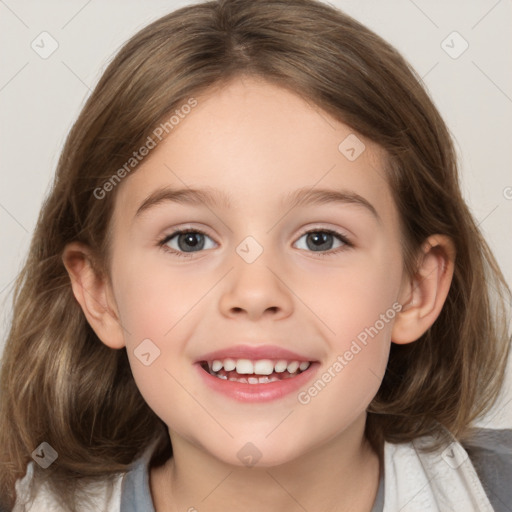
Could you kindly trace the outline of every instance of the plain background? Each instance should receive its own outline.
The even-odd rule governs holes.
[[[113,55],[129,37],[153,20],[191,2],[163,0],[69,0],[65,2],[28,0],[0,0],[0,126],[0,229],[1,241],[0,264],[0,351],[7,335],[10,318],[13,281],[24,260],[42,202],[48,190],[64,140],[86,99]],[[428,91],[452,133],[458,151],[463,193],[486,238],[495,254],[508,282],[512,286],[512,150],[512,68],[510,61],[512,46],[512,2],[508,0],[449,1],[403,0],[383,1],[373,0],[332,0],[331,4],[343,10],[379,34],[396,47],[420,74]],[[480,424],[500,428],[512,428],[512,379],[510,370],[503,394],[497,406]],[[41,32],[48,32],[58,43],[58,49],[45,60],[30,47],[33,41],[40,41]],[[468,49],[457,56],[467,43]]]

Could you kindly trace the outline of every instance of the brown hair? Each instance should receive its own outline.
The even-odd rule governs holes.
[[[0,383],[0,493],[9,509],[15,501],[14,482],[24,474],[34,448],[46,440],[59,454],[58,460],[44,471],[35,465],[36,474],[45,477],[70,510],[75,509],[81,487],[88,479],[123,473],[151,442],[160,440],[158,453],[163,459],[172,453],[165,424],[149,408],[135,385],[125,350],[110,350],[95,335],[73,295],[62,257],[64,246],[73,239],[87,244],[96,252],[99,271],[108,272],[108,231],[116,190],[97,200],[94,194],[144,142],[161,120],[189,99],[242,74],[257,76],[293,91],[385,149],[388,177],[401,218],[406,270],[414,272],[414,257],[423,241],[431,234],[445,234],[453,240],[457,253],[454,277],[444,308],[433,326],[416,343],[392,346],[388,367],[381,388],[369,407],[366,435],[378,445],[377,441],[404,442],[445,428],[462,439],[474,421],[492,406],[502,385],[509,345],[505,300],[510,293],[499,269],[460,193],[456,157],[448,129],[422,86],[421,79],[393,47],[358,22],[330,6],[314,0],[220,0],[184,7],[154,22],[132,37],[109,65],[72,128],[60,158],[53,187],[42,208],[26,263],[16,282],[12,325],[3,356]]]

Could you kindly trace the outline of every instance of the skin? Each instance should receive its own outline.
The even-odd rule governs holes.
[[[236,509],[248,511],[371,511],[379,481],[379,459],[364,437],[366,409],[379,388],[386,366],[391,342],[408,343],[418,339],[437,318],[447,294],[453,271],[454,249],[449,239],[436,234],[428,239],[418,257],[418,273],[410,277],[404,270],[400,242],[399,217],[383,172],[383,150],[357,134],[367,147],[355,161],[349,161],[337,146],[354,131],[291,92],[255,78],[244,77],[198,98],[198,105],[117,189],[113,220],[112,261],[109,281],[93,273],[90,248],[74,242],[67,246],[63,258],[77,299],[102,342],[115,349],[126,347],[134,377],[145,400],[168,426],[175,456],[162,467],[151,469],[150,485],[157,512],[185,510],[216,511],[236,503]],[[193,365],[202,354],[242,343],[253,346],[275,343],[319,362],[318,376],[327,371],[363,330],[374,323],[396,303],[403,308],[307,405],[298,402],[296,392],[272,402],[242,403],[208,389]],[[163,187],[214,187],[228,196],[232,205],[194,205],[163,201],[136,216],[137,207],[156,189]],[[378,217],[360,203],[313,204],[292,208],[281,201],[298,188],[345,190],[359,195],[372,205]],[[163,249],[157,242],[181,227],[206,231],[205,248],[186,259]],[[305,231],[335,230],[347,238],[351,247],[332,237],[332,248],[317,250],[308,246]],[[248,235],[254,238],[264,251],[253,263],[247,263],[235,250]],[[160,356],[149,366],[142,365],[133,352],[148,337],[160,350]],[[248,441],[262,454],[255,467],[247,468],[236,455]],[[166,246],[179,250],[177,236]]]

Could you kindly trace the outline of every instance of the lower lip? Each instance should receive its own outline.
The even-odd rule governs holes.
[[[203,369],[199,363],[195,365],[205,383],[213,390],[236,400],[243,402],[262,402],[280,399],[297,391],[309,381],[313,378],[319,365],[318,363],[311,363],[308,369],[294,377],[272,382],[266,383],[251,384],[221,379],[212,375]]]

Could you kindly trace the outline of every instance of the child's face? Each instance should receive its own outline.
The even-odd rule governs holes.
[[[393,325],[404,282],[398,215],[384,176],[379,149],[365,139],[366,149],[354,160],[360,150],[351,139],[339,146],[352,131],[291,93],[261,81],[245,79],[209,96],[197,97],[198,104],[119,187],[115,208],[112,265],[113,292],[135,381],[148,404],[169,427],[172,439],[182,439],[228,463],[242,465],[240,457],[251,454],[248,441],[261,453],[261,466],[287,462],[326,443],[361,437],[367,407],[378,390],[387,362]],[[236,359],[314,362],[303,374],[272,373],[277,382],[254,384],[236,382],[209,375],[199,363],[230,357]],[[213,190],[229,199],[229,206],[220,201],[210,204],[161,200],[136,213],[147,198],[162,188]],[[293,207],[288,198],[300,189],[314,196],[322,189],[345,193],[350,200],[334,202],[311,202]],[[157,244],[175,230],[186,228],[207,233],[172,237],[165,250]],[[146,339],[143,351],[147,367],[133,352]],[[335,230],[352,245],[347,245],[324,230]],[[152,363],[155,344],[161,353]],[[277,354],[276,347],[296,355]],[[248,353],[234,351],[241,346],[249,349]],[[189,258],[172,253],[180,249]]]

